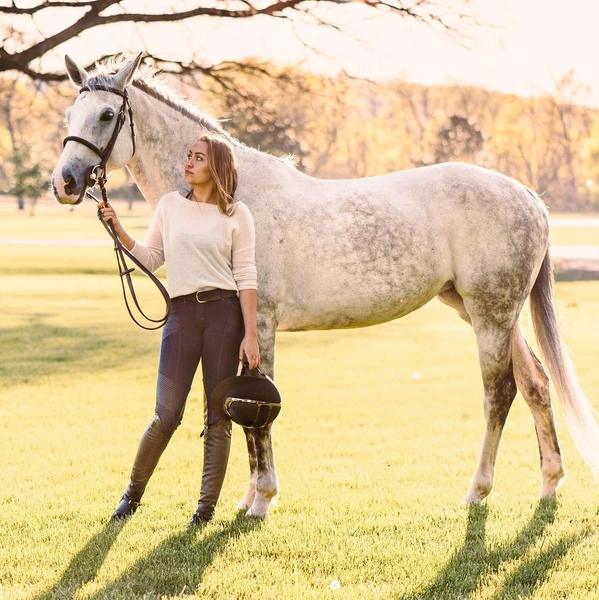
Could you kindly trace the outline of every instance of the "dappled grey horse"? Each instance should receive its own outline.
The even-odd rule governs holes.
[[[233,141],[239,164],[239,186],[236,198],[250,207],[256,225],[256,257],[259,275],[259,339],[265,372],[274,377],[275,332],[369,326],[402,317],[437,297],[472,325],[475,334],[484,389],[485,432],[478,465],[464,501],[477,504],[492,490],[496,459],[502,431],[518,388],[532,411],[541,456],[541,497],[553,497],[564,471],[555,428],[547,375],[523,336],[518,319],[527,297],[539,346],[577,447],[594,472],[599,475],[599,430],[590,403],[582,393],[561,336],[555,314],[547,211],[538,196],[519,183],[495,172],[460,163],[448,163],[357,180],[319,180],[300,173],[290,163]],[[67,114],[69,135],[87,140],[91,146],[68,140],[52,177],[56,199],[63,204],[79,204],[90,181],[90,174],[110,140],[119,111],[125,105],[121,92],[126,90],[132,111],[125,111],[123,125],[107,160],[108,171],[126,166],[152,208],[166,192],[185,187],[182,168],[187,151],[203,131],[218,132],[230,138],[217,121],[169,91],[152,73],[140,67],[141,54],[133,61],[101,65],[91,74],[66,57],[67,70],[74,85],[84,88]],[[269,427],[245,430],[251,471],[248,491],[240,505],[251,515],[265,517],[279,487]]]

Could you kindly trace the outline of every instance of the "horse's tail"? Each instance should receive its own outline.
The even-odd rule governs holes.
[[[561,335],[554,305],[554,280],[549,249],[546,253],[538,276],[530,294],[530,309],[534,329],[541,352],[549,372],[550,378],[560,400],[570,433],[580,453],[595,475],[599,478],[599,426],[595,418],[595,411],[583,392],[567,349]]]

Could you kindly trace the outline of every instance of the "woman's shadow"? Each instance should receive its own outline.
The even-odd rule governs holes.
[[[173,535],[162,542],[149,554],[140,560],[117,579],[92,596],[90,599],[112,597],[144,597],[148,592],[157,597],[189,594],[192,595],[200,584],[206,569],[231,541],[262,526],[263,520],[247,517],[241,511],[233,520],[221,529],[215,529],[201,538],[202,528],[187,530]],[[78,590],[96,576],[107,555],[123,526],[123,522],[109,522],[103,530],[93,537],[72,561],[59,581],[50,589],[38,596],[35,600],[50,600],[57,597],[64,598],[74,598]],[[152,572],[152,580],[148,583],[148,572]]]
[[[96,535],[94,535],[72,560],[60,579],[54,586],[37,596],[34,600],[50,600],[57,597],[73,598],[77,591],[96,576],[108,553],[124,525],[124,521],[115,522],[110,520]]]
[[[541,499],[538,504],[529,522],[520,532],[514,540],[490,551],[486,546],[486,523],[488,515],[487,505],[474,505],[470,507],[465,538],[463,546],[457,550],[446,565],[426,588],[409,596],[404,596],[403,600],[439,600],[469,597],[483,585],[486,577],[498,573],[503,563],[521,559],[543,534],[548,526],[554,522],[557,510],[557,501],[553,499]],[[535,591],[545,580],[549,572],[557,561],[566,555],[570,548],[578,543],[590,533],[586,532],[563,537],[547,548],[543,547],[538,554],[522,563],[504,582],[501,588],[492,598],[514,597],[514,593],[520,598],[532,597]]]

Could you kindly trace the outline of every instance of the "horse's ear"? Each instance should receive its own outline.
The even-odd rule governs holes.
[[[128,63],[114,76],[113,85],[118,88],[124,89],[127,84],[131,81],[141,61],[144,52],[137,54],[137,57]]]
[[[67,55],[65,55],[65,62],[68,75],[70,79],[76,87],[83,87],[89,76],[86,70],[79,66]]]

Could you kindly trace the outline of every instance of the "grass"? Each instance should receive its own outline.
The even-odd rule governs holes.
[[[557,502],[539,502],[536,497],[540,480],[532,417],[520,397],[513,406],[500,450],[495,489],[483,506],[469,508],[460,504],[476,464],[483,430],[482,393],[472,331],[438,301],[399,321],[368,329],[279,335],[277,343],[277,380],[285,405],[275,427],[275,448],[282,496],[265,521],[248,520],[234,510],[249,478],[242,430],[235,427],[229,472],[213,524],[191,534],[184,527],[195,506],[200,483],[202,406],[199,382],[194,384],[184,420],[159,465],[137,514],[124,525],[107,522],[126,484],[137,443],[152,412],[160,333],[140,331],[127,319],[109,247],[36,247],[23,257],[19,247],[0,245],[0,282],[2,310],[0,380],[0,454],[2,461],[0,496],[0,599],[214,598],[247,599],[433,599],[568,598],[584,600],[599,596],[598,488],[575,449],[558,413],[558,430],[568,474]],[[599,282],[558,283],[558,305],[570,350],[592,401],[599,403],[596,341],[599,336]],[[35,218],[5,216],[0,223],[0,238],[29,235],[30,221],[40,237],[61,218],[43,214]],[[91,239],[99,225],[91,217],[80,219],[70,239]]]

